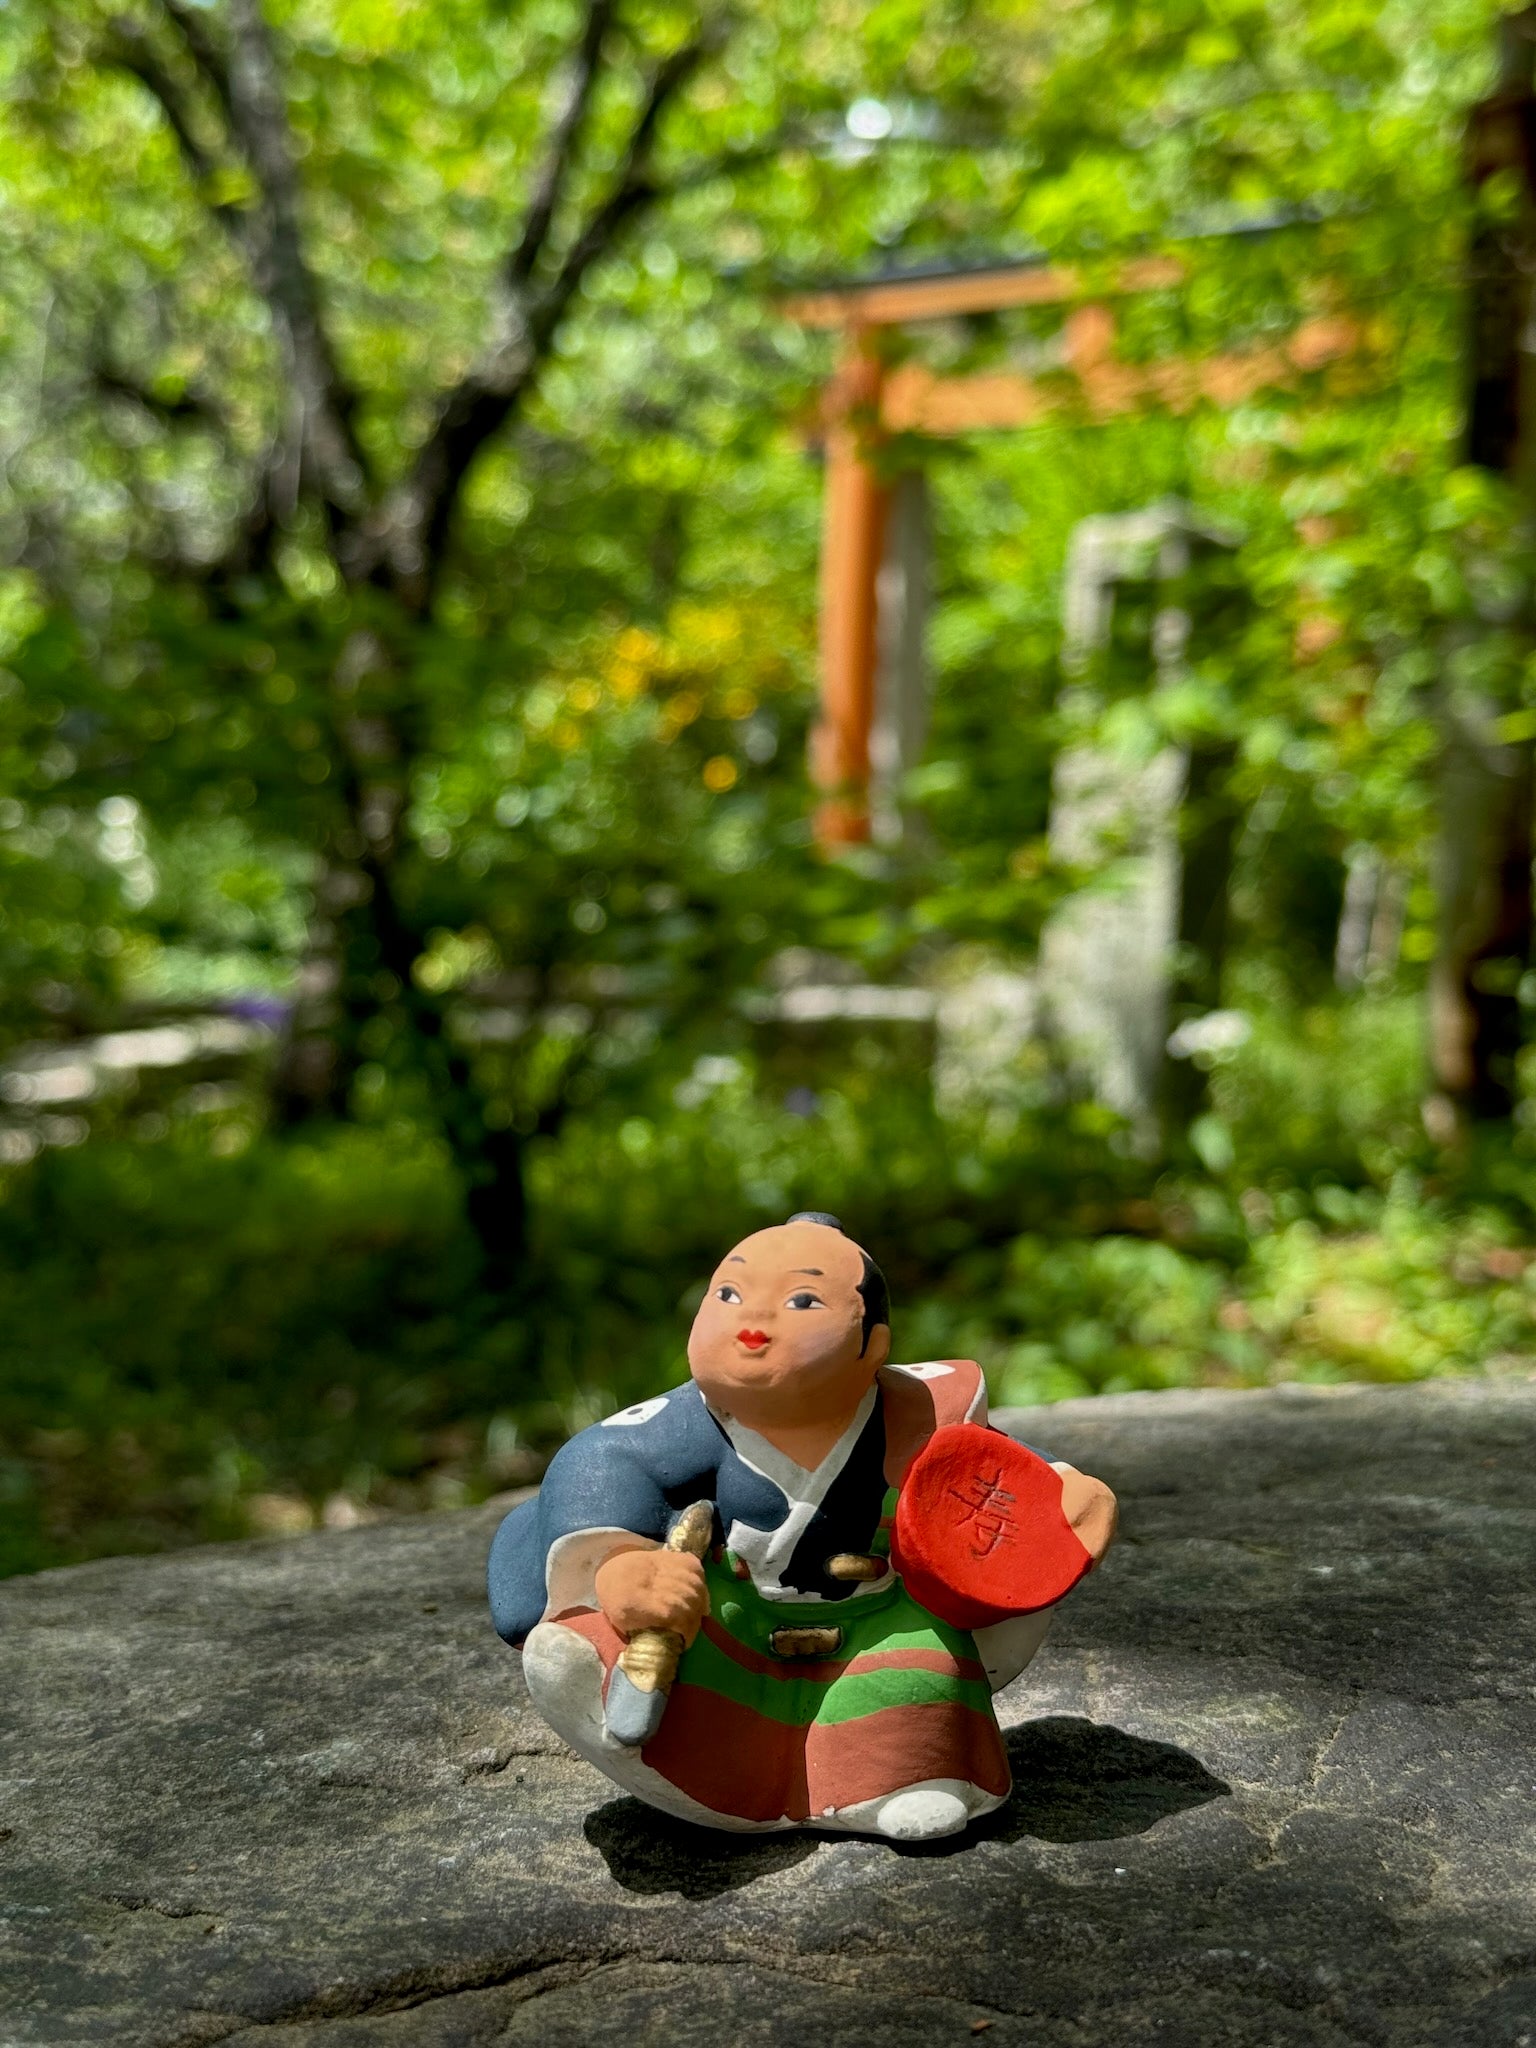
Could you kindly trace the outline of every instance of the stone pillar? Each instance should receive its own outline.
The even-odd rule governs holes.
[[[884,554],[877,579],[877,662],[874,721],[870,741],[872,833],[877,844],[895,845],[911,830],[911,821],[904,816],[900,797],[901,779],[918,763],[926,740],[929,717],[929,684],[925,645],[930,579],[930,530],[926,479],[922,470],[909,470],[897,477],[891,488],[886,522]]]
[[[1168,1040],[1179,955],[1189,952],[1190,995],[1215,1008],[1225,927],[1226,874],[1231,842],[1230,821],[1217,816],[1220,770],[1203,756],[1192,766],[1187,749],[1166,746],[1139,760],[1097,741],[1065,748],[1055,767],[1049,832],[1053,860],[1097,872],[1046,924],[1040,951],[1043,1021],[1070,1071],[1099,1099],[1128,1118],[1149,1150],[1158,1140],[1159,1109],[1174,1095],[1180,1116],[1191,1112],[1187,1075],[1167,1079]],[[1181,599],[1196,553],[1235,545],[1235,535],[1198,520],[1182,502],[1170,499],[1136,513],[1085,519],[1072,536],[1064,588],[1064,667],[1079,710],[1090,715],[1104,708],[1112,688],[1136,687],[1155,692],[1180,675],[1188,654],[1192,620]],[[1144,639],[1116,647],[1116,605],[1134,583],[1148,595],[1149,623]],[[1189,871],[1181,851],[1181,807],[1192,782],[1199,784],[1200,831]]]

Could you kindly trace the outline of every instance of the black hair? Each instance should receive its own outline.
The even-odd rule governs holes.
[[[866,1350],[872,1330],[879,1325],[890,1326],[890,1302],[888,1284],[881,1270],[863,1249],[859,1248],[863,1266],[863,1276],[858,1288],[864,1303],[861,1339],[861,1357]],[[827,1212],[804,1211],[795,1213],[787,1219],[787,1223],[808,1222],[831,1228],[846,1236],[839,1218]]]

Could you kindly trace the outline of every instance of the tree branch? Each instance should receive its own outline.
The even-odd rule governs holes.
[[[658,204],[703,188],[720,179],[762,168],[775,161],[787,151],[807,147],[816,139],[803,129],[784,128],[759,143],[723,152],[719,155],[695,162],[655,185],[655,197]]]
[[[656,69],[646,101],[632,131],[621,170],[606,199],[594,211],[564,259],[540,310],[550,322],[549,336],[592,264],[607,252],[630,217],[660,196],[662,188],[650,178],[648,169],[657,126],[664,111],[705,56],[709,45],[702,37],[678,48]]]
[[[289,345],[293,381],[303,409],[303,447],[312,475],[330,510],[334,524],[343,525],[362,508],[369,466],[353,427],[356,399],[341,374],[322,321],[319,293],[303,249],[300,189],[285,96],[275,52],[259,0],[226,0],[231,29],[231,56],[227,74],[229,119],[262,193],[266,245],[256,282],[279,319]]]
[[[167,425],[195,423],[207,427],[224,439],[228,438],[228,423],[207,393],[189,386],[176,398],[167,398],[129,375],[103,363],[92,369],[91,382],[103,396],[129,401],[154,418]]]
[[[228,67],[223,54],[209,32],[206,17],[200,9],[187,6],[183,0],[160,0],[164,11],[177,30],[198,71],[217,99],[227,119],[233,119]]]
[[[198,138],[180,88],[139,24],[125,16],[116,16],[110,22],[109,58],[117,67],[139,80],[158,102],[192,176],[200,184],[213,168],[213,158]]]
[[[515,289],[531,277],[544,248],[562,191],[575,161],[598,75],[602,47],[615,13],[614,0],[591,0],[565,103],[551,133],[544,162],[526,210],[522,235],[507,261],[506,272],[507,283]]]
[[[492,341],[474,366],[440,404],[436,425],[424,446],[410,480],[388,508],[378,550],[387,555],[396,580],[419,609],[429,605],[464,479],[483,446],[521,407],[544,364],[573,297],[592,265],[607,253],[631,218],[655,200],[660,189],[649,177],[650,158],[661,118],[713,44],[703,35],[678,48],[657,66],[608,194],[591,212],[547,285],[538,287],[516,269],[533,219],[532,207],[522,241],[508,262]],[[552,140],[551,165],[558,159]]]
[[[189,177],[210,212],[246,262],[254,262],[256,255],[250,216],[238,206],[210,198],[204,189],[211,174],[218,168],[216,157],[199,139],[184,91],[138,24],[123,16],[111,22],[111,39],[105,47],[106,62],[133,77],[146,88],[158,104],[176,142]]]
[[[234,141],[246,158],[262,197],[257,210],[204,198],[249,268],[254,285],[267,302],[286,350],[293,419],[277,437],[258,492],[263,528],[291,506],[303,476],[318,489],[333,531],[344,530],[364,510],[367,466],[352,425],[356,402],[339,371],[322,322],[318,292],[304,256],[300,222],[300,193],[284,96],[274,53],[258,0],[229,0],[236,60],[228,66],[200,21],[178,0],[162,0],[167,13],[181,32],[192,60],[221,103]],[[194,183],[203,187],[219,159],[199,138],[186,92],[138,24],[120,16],[113,21],[109,60],[139,80],[159,103]]]

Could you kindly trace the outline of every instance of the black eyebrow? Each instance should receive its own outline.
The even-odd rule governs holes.
[[[791,1269],[791,1271],[805,1274],[816,1277],[824,1277],[823,1269],[809,1268],[803,1268],[799,1269]]]
[[[728,1263],[745,1263],[745,1260],[739,1255],[730,1255],[726,1261]]]

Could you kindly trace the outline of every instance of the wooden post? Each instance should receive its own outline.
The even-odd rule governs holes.
[[[874,713],[877,654],[877,582],[882,553],[888,494],[875,466],[883,368],[873,329],[850,327],[843,361],[828,393],[821,626],[821,719],[812,737],[811,776],[822,797],[815,819],[816,840],[826,849],[869,839],[870,736]]]

